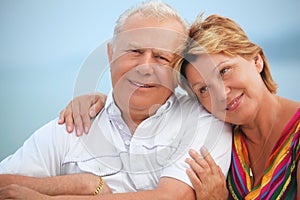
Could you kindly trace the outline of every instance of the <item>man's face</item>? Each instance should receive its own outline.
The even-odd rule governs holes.
[[[139,14],[135,14],[128,18],[123,26],[121,31],[115,39],[113,45],[109,45],[108,49],[111,71],[112,83],[114,91],[114,98],[120,109],[124,112],[128,111],[143,115],[150,115],[156,112],[157,108],[165,102],[172,93],[175,87],[173,79],[173,67],[171,63],[175,56],[174,52],[183,41],[184,31],[183,27],[177,20],[173,19],[158,21],[157,19],[147,18]]]

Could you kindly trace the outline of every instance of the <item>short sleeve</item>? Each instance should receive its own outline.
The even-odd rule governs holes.
[[[0,164],[0,174],[15,174],[31,176],[40,177],[58,175],[60,174],[61,164],[62,158],[66,153],[68,149],[68,137],[70,137],[65,130],[65,125],[57,125],[57,119],[55,119],[45,125],[39,129],[24,142],[23,146],[18,149],[15,153],[2,160]]]

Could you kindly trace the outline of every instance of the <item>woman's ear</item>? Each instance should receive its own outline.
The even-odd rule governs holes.
[[[264,62],[260,54],[256,54],[258,55],[254,57],[255,64],[258,71],[260,74],[262,71],[264,66]]]

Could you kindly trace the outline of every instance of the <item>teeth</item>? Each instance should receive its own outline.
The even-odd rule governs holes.
[[[238,101],[237,100],[236,98],[234,101],[229,107],[230,108],[234,107]]]
[[[238,102],[239,98],[236,98],[233,102],[233,103],[229,105],[226,109],[227,110],[228,110],[235,106]]]
[[[132,81],[130,81],[132,84],[138,87],[148,88],[151,87],[143,84],[142,84]]]

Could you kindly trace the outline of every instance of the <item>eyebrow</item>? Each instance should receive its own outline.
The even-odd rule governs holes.
[[[165,56],[170,56],[170,57],[174,56],[174,53],[173,52],[162,49],[156,48],[150,48],[154,50],[151,50],[155,53],[161,54]]]
[[[191,86],[192,88],[198,85],[200,85],[204,82],[197,82],[192,85]]]
[[[127,42],[127,47],[131,48],[135,48],[140,49],[142,48],[141,45],[137,44],[139,43],[133,42],[129,42],[128,44]]]
[[[155,53],[161,54],[163,55],[172,57],[174,54],[175,53],[164,49],[151,47],[143,47],[139,44],[135,42],[130,42],[127,44],[127,48],[142,49],[150,49]]]
[[[229,62],[230,64],[230,60],[224,60],[226,61],[222,61],[214,67],[213,72],[220,66],[224,64]]]

